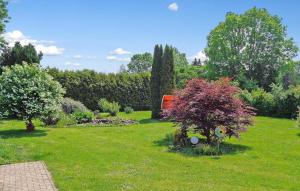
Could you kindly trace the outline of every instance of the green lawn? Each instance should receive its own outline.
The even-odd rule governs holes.
[[[94,127],[50,128],[39,127],[35,133],[29,134],[24,131],[24,123],[19,121],[0,121],[0,164],[17,162],[41,160],[45,161],[54,178],[55,183],[60,190],[75,191],[102,190],[106,191],[113,190],[134,190],[138,191],[151,190],[193,191],[212,190],[244,190],[300,190],[300,129],[295,128],[295,121],[262,117],[257,117],[254,126],[239,139],[226,140],[226,144],[232,148],[231,152],[220,157],[200,156],[193,156],[182,153],[168,152],[168,145],[170,141],[167,136],[174,131],[171,123],[150,120],[150,112],[136,112],[130,115],[122,114],[120,115],[139,120],[140,124],[130,126],[112,127]]]

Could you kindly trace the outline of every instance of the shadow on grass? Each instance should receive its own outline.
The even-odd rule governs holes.
[[[19,130],[10,130],[0,131],[0,138],[4,139],[15,138],[32,137],[38,137],[45,136],[47,135],[47,131],[45,130],[36,130],[32,132],[28,132],[25,130],[21,130],[21,129]]]
[[[139,120],[139,123],[142,124],[158,123],[162,123],[163,121],[158,120],[149,118],[150,119],[145,119]]]
[[[296,135],[300,137],[300,133],[299,133]]]
[[[168,147],[169,148],[168,150],[169,152],[173,152],[181,154],[185,156],[197,157],[201,156],[205,156],[207,155],[196,154],[193,152],[193,148],[189,147],[187,148],[183,148],[179,150],[175,150],[171,149],[171,148],[173,144],[173,135],[172,133],[168,133],[164,138],[160,140],[154,141],[154,144],[158,146]],[[224,142],[220,144],[220,149],[222,153],[222,155],[232,155],[241,153],[251,149],[251,147],[243,145],[230,143],[226,142]],[[220,156],[213,156],[213,159],[219,159]],[[204,142],[204,139],[201,139],[200,142]]]

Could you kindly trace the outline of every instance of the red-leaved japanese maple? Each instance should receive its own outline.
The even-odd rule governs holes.
[[[215,139],[215,130],[218,126],[225,130],[225,135],[230,137],[234,136],[238,137],[240,132],[245,131],[247,126],[251,124],[253,115],[255,115],[253,108],[245,104],[237,95],[240,90],[239,88],[230,84],[230,78],[222,78],[217,81],[209,81],[202,79],[194,79],[189,81],[184,89],[176,92],[172,106],[167,110],[163,111],[163,117],[171,119],[176,123],[179,124],[181,128],[182,135],[187,137],[187,132],[191,126],[198,133],[206,137],[207,143],[212,143]]]

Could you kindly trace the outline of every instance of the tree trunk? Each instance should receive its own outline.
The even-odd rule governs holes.
[[[207,144],[211,144],[211,141],[210,130],[208,127],[206,130],[205,128],[204,135],[206,138],[206,140]]]
[[[35,128],[34,124],[33,124],[31,119],[29,119],[26,123],[26,130],[29,132],[31,132],[35,130]]]

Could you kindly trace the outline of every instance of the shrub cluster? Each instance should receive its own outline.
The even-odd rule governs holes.
[[[273,84],[271,92],[267,92],[262,89],[257,89],[250,92],[246,90],[242,91],[240,95],[246,102],[257,109],[257,114],[264,116],[282,117],[291,118],[296,118],[297,116],[298,106],[300,106],[300,86],[291,86],[289,89],[285,90],[280,86]]]
[[[135,110],[131,107],[127,106],[124,108],[124,112],[127,114],[133,113],[134,111]]]
[[[92,122],[94,115],[94,113],[90,112],[83,112],[77,111],[72,114],[76,120],[78,124],[87,123],[88,123]]]
[[[127,73],[119,74],[108,74],[98,73],[94,71],[89,70],[77,71],[60,71],[56,69],[48,69],[48,73],[54,77],[66,90],[66,96],[81,102],[91,110],[95,110],[99,109],[98,102],[100,98],[105,98],[112,103],[113,101],[118,102],[123,109],[126,106],[131,106],[135,110],[147,110],[151,108],[150,89],[150,74],[125,74]]]
[[[82,112],[87,112],[89,111],[86,107],[85,105],[78,101],[76,101],[70,98],[64,98],[62,101],[61,106],[62,104],[62,110],[67,114],[71,114],[77,111]]]
[[[120,109],[120,105],[116,102],[110,102],[103,98],[101,99],[100,99],[98,104],[99,104],[100,109],[104,112],[108,112],[111,116],[116,116]]]

